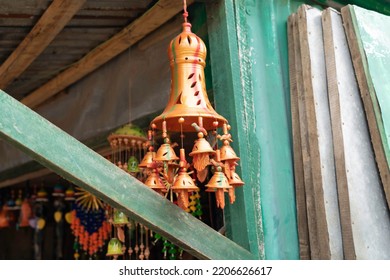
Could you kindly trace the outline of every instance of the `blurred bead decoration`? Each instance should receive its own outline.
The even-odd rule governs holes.
[[[96,258],[96,254],[101,251],[110,237],[111,229],[106,212],[108,206],[95,196],[92,194],[80,188],[76,188],[75,196],[76,196],[71,214],[71,228],[72,232],[75,237],[74,248],[74,258],[79,259],[81,250],[85,252],[90,259]]]

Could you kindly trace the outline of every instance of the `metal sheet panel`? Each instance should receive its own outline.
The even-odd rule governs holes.
[[[340,15],[335,10],[326,10],[327,15],[325,23],[330,30],[326,32],[325,41],[329,43],[326,48],[327,68],[329,91],[329,98],[331,105],[332,124],[334,140],[338,182],[346,180],[347,193],[349,201],[352,231],[352,239],[357,259],[390,259],[390,219],[379,176],[371,143],[364,110],[360,96]],[[340,203],[341,210],[346,207],[345,203]]]

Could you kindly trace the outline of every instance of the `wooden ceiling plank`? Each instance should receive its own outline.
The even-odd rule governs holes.
[[[79,10],[87,0],[54,0],[38,21],[31,31],[1,66],[0,69],[0,88],[5,88],[16,78],[38,57]]]
[[[182,10],[181,2],[166,0],[160,0],[144,14],[110,39],[98,46],[77,62],[54,78],[20,101],[28,107],[36,107],[65,88],[79,80],[127,49],[166,22]],[[189,5],[195,1],[191,0],[186,2]]]

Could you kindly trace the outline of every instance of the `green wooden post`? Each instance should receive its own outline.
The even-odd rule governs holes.
[[[90,149],[2,91],[0,91],[0,138],[12,144],[23,151],[34,159],[61,176],[95,195],[126,214],[164,236],[196,257],[203,259],[253,259],[257,257],[220,234],[167,200]]]
[[[252,80],[252,88],[255,102],[254,107],[256,118],[256,124],[255,129],[261,152],[260,157],[260,184],[265,246],[265,255],[267,259],[299,259],[299,249],[296,217],[295,196],[293,173],[290,108],[287,49],[287,17],[297,8],[299,1],[258,1],[248,0],[236,5],[236,14],[243,26],[242,34],[246,34],[247,47],[241,50],[246,53],[250,62],[250,73]]]
[[[259,256],[268,259],[295,259],[299,258],[292,159],[291,131],[287,52],[287,40],[286,23],[289,14],[294,11],[304,1],[263,1],[245,0],[239,1],[221,0],[208,4],[210,49],[215,100],[218,111],[231,121],[233,138],[238,140],[234,145],[241,158],[242,179],[247,183],[239,194],[237,203],[226,210],[229,237]]]
[[[207,5],[209,39],[214,97],[217,111],[228,119],[232,127],[233,141],[232,145],[240,157],[240,165],[242,172],[242,178],[246,185],[236,191],[236,202],[232,205],[227,205],[225,209],[226,228],[228,237],[249,250],[260,258],[264,259],[262,219],[261,213],[259,180],[260,166],[260,148],[255,130],[254,99],[253,92],[250,88],[252,76],[246,69],[250,61],[245,57],[241,60],[238,45],[237,28],[241,28],[235,20],[233,0],[213,1]]]

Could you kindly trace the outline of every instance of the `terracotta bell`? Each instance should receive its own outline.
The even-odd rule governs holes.
[[[146,185],[150,188],[154,190],[160,194],[167,192],[166,188],[163,184],[160,177],[157,172],[157,170],[153,170],[144,183]]]
[[[180,159],[176,156],[175,152],[172,147],[171,144],[167,143],[163,143],[157,151],[155,159],[157,161],[166,161],[166,162]]]
[[[216,153],[213,149],[210,144],[205,138],[201,137],[195,141],[192,152],[189,155],[193,157],[194,168],[198,171],[200,171],[204,170],[209,163],[210,159],[210,156],[214,155]]]
[[[225,175],[222,171],[220,167],[219,166],[217,170],[214,174],[206,186],[208,189],[208,191],[215,191],[216,193],[216,197],[217,207],[224,209],[225,203],[224,194],[225,190],[232,189],[233,187],[229,185],[228,179],[227,179]]]
[[[236,187],[243,186],[244,184],[244,183],[241,179],[236,172],[232,171],[230,173],[230,178],[228,178],[229,184],[230,185],[234,187]]]
[[[237,161],[240,159],[236,154],[233,149],[228,143],[227,140],[224,145],[220,148],[221,160],[222,161],[226,161],[226,160],[230,161],[233,160]]]
[[[174,183],[171,188],[173,192],[177,193],[178,195],[178,205],[183,209],[187,209],[189,205],[189,192],[198,191],[199,189],[195,184],[192,178],[187,173],[185,168],[183,168],[179,173],[174,182]]]
[[[141,168],[148,168],[148,164],[149,166],[152,162],[153,164],[153,160],[156,156],[156,153],[154,152],[148,151],[143,158],[141,162],[138,166]]]
[[[121,242],[116,238],[111,238],[108,244],[107,251],[107,252],[106,256],[111,256],[116,257],[120,255],[123,255],[122,246]]]
[[[167,121],[167,131],[181,131],[194,132],[192,124],[197,122],[198,117],[203,117],[204,122],[203,127],[207,130],[214,129],[213,122],[218,121],[220,126],[228,121],[225,118],[217,113],[213,108],[208,98],[206,90],[204,69],[207,52],[205,44],[196,34],[192,33],[190,23],[186,22],[183,25],[183,31],[171,41],[168,50],[171,72],[171,85],[169,101],[161,115],[155,118],[152,122],[156,125],[158,129],[162,130],[162,121]],[[183,123],[177,122],[181,118],[185,118]]]

